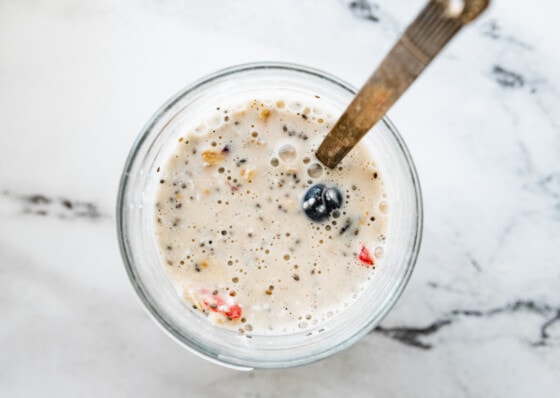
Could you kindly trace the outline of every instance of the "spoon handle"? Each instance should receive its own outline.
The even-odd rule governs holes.
[[[459,1],[461,8],[457,10],[453,9],[457,2],[449,0],[431,0],[405,31],[377,69],[362,88],[325,138],[316,153],[317,158],[328,167],[334,168],[371,128],[384,116],[387,111],[401,96],[440,51],[459,30],[463,26],[478,16],[488,6],[489,0],[467,0]]]

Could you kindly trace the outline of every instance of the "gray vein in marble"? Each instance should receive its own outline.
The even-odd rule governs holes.
[[[555,202],[554,206],[557,213],[560,215],[560,171],[550,171],[547,173],[538,173],[535,168],[534,162],[526,145],[520,141],[519,146],[521,154],[522,166],[518,171],[519,174],[528,177],[530,182],[525,185],[523,189],[533,190],[537,190],[539,194],[547,196]]]
[[[365,0],[352,0],[354,1],[347,2],[347,6],[356,17],[374,22],[379,22],[380,19],[377,13],[379,7],[376,3]]]
[[[398,327],[386,328],[382,326],[377,326],[373,331],[393,339],[405,344],[422,349],[431,349],[433,344],[426,343],[420,340],[420,337],[432,335],[439,331],[443,327],[448,325],[453,322],[450,318],[436,321],[425,327]]]
[[[465,290],[459,289],[455,287],[450,286],[446,284],[443,284],[439,282],[431,281],[429,281],[425,284],[431,288],[440,290],[451,293],[462,295],[470,295],[473,293],[472,292]]]
[[[546,176],[540,180],[537,183],[544,193],[555,199],[560,199],[560,172],[556,172]]]
[[[2,196],[7,199],[19,204],[22,207],[20,211],[24,214],[43,217],[50,216],[56,217],[60,219],[84,219],[95,220],[108,217],[106,214],[100,211],[98,206],[92,202],[78,200],[74,200],[64,197],[53,197],[41,194],[19,194],[13,193],[7,190],[3,190]]]
[[[534,47],[527,43],[523,41],[518,39],[514,36],[503,32],[502,28],[498,21],[493,19],[481,24],[481,32],[483,36],[491,39],[501,41],[515,46],[523,49],[533,51]]]
[[[350,11],[354,17],[366,21],[371,22],[380,27],[383,32],[390,35],[388,36],[392,39],[400,33],[401,33],[403,29],[394,17],[380,7],[378,3],[366,0],[342,0],[341,2],[346,9]]]
[[[510,88],[520,88],[524,87],[525,83],[525,79],[521,74],[508,70],[503,67],[498,65],[494,65],[492,72],[492,74],[496,82],[503,87]]]
[[[536,96],[536,103],[539,109],[555,130],[560,129],[560,119],[557,112],[558,104],[560,101],[560,94],[553,82],[547,79],[541,79],[541,84],[543,85],[544,93],[539,92]],[[531,93],[536,93],[538,89],[533,88]]]
[[[535,167],[529,151],[525,143],[521,141],[518,144],[521,155],[520,167],[516,171],[518,174],[526,176],[532,175],[535,171]]]
[[[378,333],[407,345],[421,349],[429,350],[435,345],[422,339],[436,334],[443,328],[459,322],[461,318],[472,317],[491,319],[494,316],[502,314],[513,314],[523,311],[539,315],[543,318],[543,322],[540,327],[540,338],[530,343],[531,346],[541,346],[553,345],[550,341],[550,335],[548,331],[551,326],[560,320],[560,307],[555,307],[545,303],[540,303],[530,300],[519,300],[500,307],[496,307],[488,310],[453,310],[449,312],[441,318],[424,327],[412,327],[408,326],[400,327],[389,327],[377,326],[373,332]]]
[[[541,327],[540,333],[541,337],[540,341],[535,342],[534,345],[537,346],[541,346],[546,345],[546,343],[551,336],[550,335],[548,331],[549,328],[554,324],[559,321],[560,321],[560,309],[557,309],[556,315],[544,323]]]
[[[557,129],[559,125],[556,109],[560,96],[554,82],[558,80],[548,72],[546,67],[549,59],[545,54],[538,54],[534,46],[514,35],[505,32],[500,23],[495,18],[481,24],[481,35],[499,43],[500,60],[494,60],[492,68],[491,76],[503,89],[527,89],[529,93],[533,95],[534,100],[546,120],[548,120],[553,128]],[[508,65],[510,61],[505,62],[504,58],[511,60],[515,59],[516,65],[515,69]],[[505,111],[513,115],[517,113],[504,106]],[[550,71],[557,71],[553,67]]]
[[[480,263],[475,259],[472,255],[468,254],[468,258],[469,262],[477,272],[481,272],[482,270]]]
[[[545,176],[537,181],[537,186],[540,190],[541,193],[549,197],[553,200],[554,204],[553,205],[555,213],[555,219],[560,221],[560,172],[555,172]]]
[[[554,129],[560,128],[560,124],[557,112],[556,113],[557,104],[560,99],[560,95],[550,78],[546,78],[541,71],[527,70],[531,67],[526,66],[523,74],[509,67],[504,67],[495,61],[489,76],[505,90],[511,90],[524,91],[528,92],[540,111],[543,118],[549,122],[550,126]],[[521,111],[517,109],[512,109],[507,101],[500,101],[503,110],[508,113],[516,126],[520,120]],[[518,50],[513,53],[519,53]]]

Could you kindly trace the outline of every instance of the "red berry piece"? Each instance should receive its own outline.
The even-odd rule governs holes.
[[[242,309],[240,305],[236,303],[230,304],[222,297],[216,294],[212,294],[210,298],[203,300],[203,304],[211,310],[211,311],[220,313],[224,315],[228,318],[232,320],[240,318],[242,314]]]
[[[240,318],[242,314],[242,310],[240,305],[236,304],[234,304],[230,306],[228,311],[224,313],[228,318],[232,319],[236,319]]]
[[[358,259],[365,264],[372,266],[374,265],[374,261],[373,258],[368,250],[365,246],[362,246],[362,247],[358,256]]]

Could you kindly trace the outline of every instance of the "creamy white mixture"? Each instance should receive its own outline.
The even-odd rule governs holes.
[[[159,181],[155,206],[155,231],[163,266],[177,290],[193,309],[202,313],[212,322],[241,333],[256,334],[289,333],[314,326],[344,311],[367,286],[374,274],[374,268],[381,265],[387,220],[387,206],[382,178],[367,148],[360,143],[334,171],[321,166],[313,154],[335,120],[317,97],[306,101],[284,98],[271,101],[253,99],[217,107],[201,126],[180,136],[175,150],[168,160],[154,171]],[[302,202],[308,188],[318,183],[335,187],[342,193],[343,205],[322,222],[313,221],[304,212]]]

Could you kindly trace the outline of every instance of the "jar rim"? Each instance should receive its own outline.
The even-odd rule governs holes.
[[[126,197],[130,186],[130,178],[137,163],[140,149],[151,144],[148,140],[155,126],[185,97],[217,81],[251,71],[277,71],[294,72],[303,76],[313,76],[328,84],[348,92],[352,96],[356,94],[356,89],[342,80],[321,70],[291,63],[275,62],[259,62],[237,65],[217,71],[195,81],[178,92],[162,105],[154,114],[142,129],[135,141],[126,161],[118,190],[116,219],[118,240],[122,258],[129,278],[138,296],[152,318],[173,338],[197,354],[216,363],[238,369],[267,368],[277,368],[301,365],[317,361],[331,355],[352,344],[369,332],[391,309],[401,295],[412,273],[418,254],[421,241],[423,220],[422,199],[418,177],[414,164],[404,141],[391,121],[386,116],[381,121],[395,140],[398,150],[404,157],[410,176],[416,204],[414,237],[405,272],[400,278],[386,304],[374,320],[357,332],[341,346],[331,347],[316,355],[288,363],[271,361],[267,363],[232,358],[228,359],[208,351],[200,342],[186,339],[183,332],[178,329],[162,315],[147,292],[142,279],[137,273],[127,237]]]

